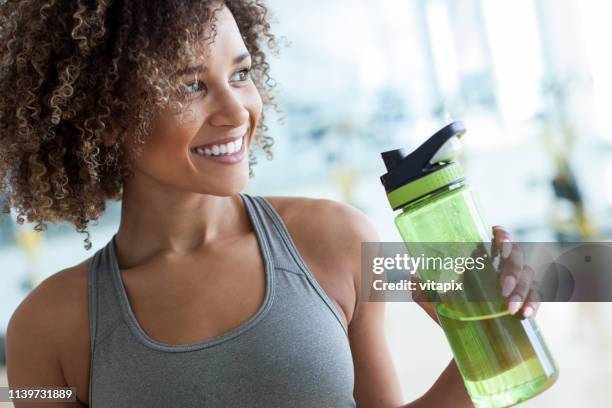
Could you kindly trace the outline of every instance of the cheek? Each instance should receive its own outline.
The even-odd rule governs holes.
[[[261,115],[263,108],[263,102],[260,94],[254,85],[250,88],[246,98],[245,103],[245,107],[249,112],[253,123],[256,123],[259,119]]]
[[[141,146],[141,153],[134,157],[134,162],[135,166],[145,173],[161,177],[185,170],[180,163],[187,163],[189,145],[199,128],[199,119],[195,109],[193,114],[186,113],[182,124],[177,115],[166,115],[156,120],[151,128],[151,132],[147,136],[145,140],[145,144]]]
[[[182,117],[178,116],[170,118],[157,122],[150,135],[150,140],[149,149],[151,153],[167,155],[172,152],[182,152],[188,149],[189,145],[201,126],[201,118],[197,109],[193,109],[184,113]]]

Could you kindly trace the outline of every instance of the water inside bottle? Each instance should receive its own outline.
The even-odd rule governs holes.
[[[532,319],[522,319],[518,316],[503,312],[478,316],[471,315],[464,317],[446,305],[439,304],[437,310],[439,319],[455,356],[458,367],[463,376],[466,388],[476,407],[506,407],[528,399],[546,389],[556,381],[557,371],[538,330]]]

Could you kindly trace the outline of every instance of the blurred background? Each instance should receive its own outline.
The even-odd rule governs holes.
[[[344,201],[364,211],[377,226],[383,241],[400,241],[379,177],[384,171],[379,152],[401,147],[414,148],[451,119],[463,121],[469,132],[463,137],[464,153],[461,160],[471,184],[475,187],[487,222],[506,226],[518,241],[610,241],[612,227],[612,134],[605,122],[609,111],[608,95],[612,94],[611,3],[597,0],[361,0],[307,1],[267,0],[275,18],[274,31],[282,40],[281,54],[271,59],[282,115],[269,115],[270,130],[275,139],[273,161],[260,158],[247,192],[253,194],[321,197]],[[560,378],[552,389],[525,403],[525,407],[610,406],[612,367],[612,330],[606,322],[612,312],[612,303],[546,304],[540,310],[536,319],[560,368]],[[0,222],[0,337],[4,334],[10,315],[32,287],[54,272],[82,261],[106,244],[118,227],[120,203],[112,203],[98,225],[91,228],[93,249],[84,251],[81,237],[70,225],[51,225],[45,234],[33,233],[31,226],[16,226],[13,215]],[[443,333],[414,303],[389,303],[386,330],[406,400],[416,399],[431,386],[452,357]],[[0,385],[7,383],[3,367],[0,371]]]

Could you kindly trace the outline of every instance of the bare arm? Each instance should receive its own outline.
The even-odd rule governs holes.
[[[8,324],[6,341],[7,371],[9,387],[14,388],[28,387],[32,388],[45,387],[69,387],[65,379],[59,357],[59,341],[58,333],[64,330],[62,315],[53,305],[57,303],[58,292],[56,291],[54,278],[43,282],[32,291],[21,303],[13,314]],[[14,407],[19,408],[37,407],[43,405],[49,408],[65,408],[86,407],[79,402],[64,403],[17,402]]]

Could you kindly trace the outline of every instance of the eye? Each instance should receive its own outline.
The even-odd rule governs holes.
[[[240,70],[236,72],[236,73],[232,79],[240,82],[244,82],[248,80],[250,77],[250,68],[244,68]]]
[[[187,96],[195,94],[206,90],[206,88],[203,82],[197,79],[185,84],[184,85],[184,92]]]

